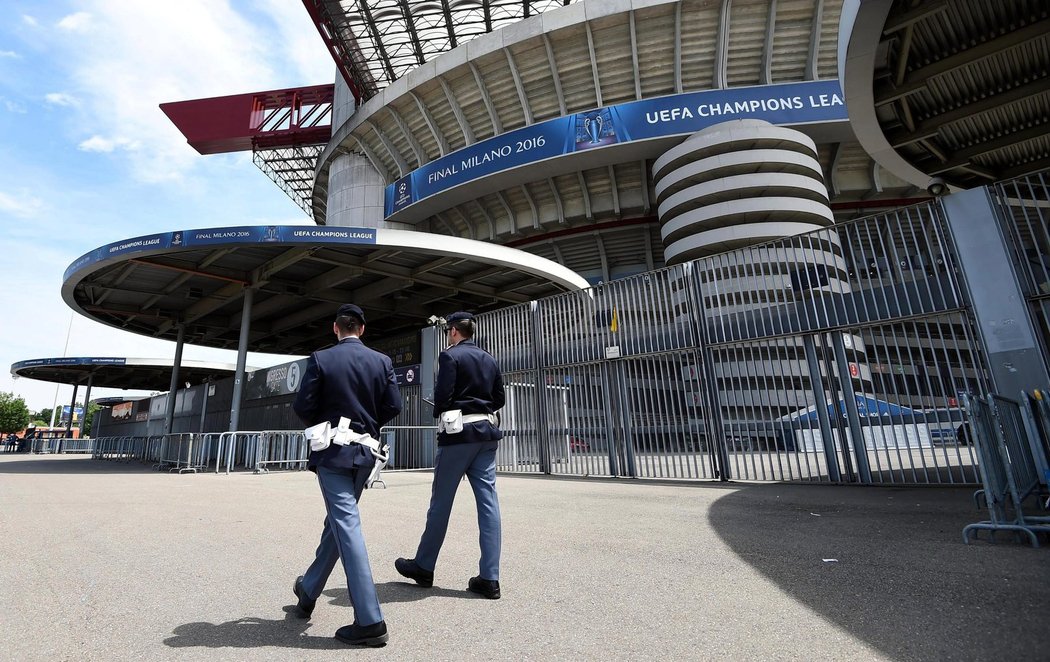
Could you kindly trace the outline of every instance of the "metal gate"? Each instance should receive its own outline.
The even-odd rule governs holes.
[[[508,395],[499,467],[503,471],[644,478],[786,480],[879,483],[974,483],[976,458],[966,436],[960,394],[987,390],[988,370],[978,345],[950,234],[939,204],[930,203],[726,253],[478,316],[480,343],[496,357],[504,371]]]

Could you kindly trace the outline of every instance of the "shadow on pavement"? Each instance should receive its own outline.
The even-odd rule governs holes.
[[[987,516],[973,509],[972,488],[854,488],[787,485],[746,486],[715,501],[709,512],[709,522],[725,543],[740,557],[787,593],[834,624],[893,659],[1033,659],[1045,657],[1046,606],[1050,604],[1050,548],[1034,549],[1003,535],[995,545],[985,540],[965,546],[960,532],[965,525]]]
[[[173,635],[164,640],[165,645],[175,648],[193,647],[224,648],[282,647],[317,650],[324,649],[348,649],[347,645],[334,639],[334,633],[318,636],[306,634],[311,621],[297,617],[294,605],[284,606],[285,618],[280,620],[246,617],[217,624],[197,622],[177,626],[173,631]],[[426,588],[400,582],[387,582],[376,585],[378,596],[381,604],[417,601],[425,598],[444,597],[471,599],[484,599],[469,592],[436,587]],[[328,602],[318,601],[317,609],[329,607],[346,608],[346,623],[353,621],[353,612],[346,588],[337,588],[324,591],[321,595],[332,599]]]
[[[314,636],[306,633],[311,621],[295,617],[291,612],[291,608],[286,608],[286,617],[280,620],[246,617],[218,624],[195,622],[177,626],[170,637],[164,640],[165,645],[175,648],[195,647],[226,648],[284,647],[289,648],[324,650],[347,649],[347,645],[334,639],[333,633],[327,633],[323,636]]]
[[[122,462],[95,460],[88,455],[41,455],[19,454],[0,454],[0,474],[50,474],[54,475],[67,474],[112,474],[143,473],[152,472],[150,465],[138,462]]]

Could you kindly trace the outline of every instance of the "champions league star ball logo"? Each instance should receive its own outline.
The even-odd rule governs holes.
[[[398,194],[401,196],[405,195],[407,187],[407,183],[403,182],[399,185],[398,190]]]

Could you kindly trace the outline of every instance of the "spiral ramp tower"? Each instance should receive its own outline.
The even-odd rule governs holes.
[[[679,145],[669,150],[654,163],[653,174],[666,261],[672,264],[777,238],[813,231],[832,224],[834,220],[814,141],[803,133],[759,120],[735,120],[716,125],[695,133]]]
[[[823,293],[849,292],[848,269],[837,233],[831,227],[834,221],[815,142],[801,132],[759,120],[733,120],[699,131],[657,159],[653,166],[654,186],[666,261],[669,265],[694,261],[702,284],[709,268],[721,273],[716,290],[702,291],[704,315],[710,318],[760,314],[760,308],[786,306]],[[752,420],[763,411],[782,409],[786,412],[807,401],[810,386],[800,378],[807,372],[802,338],[787,338],[771,343],[742,343],[713,350],[721,355],[720,372],[715,375],[727,422]],[[866,354],[862,338],[846,333],[852,361]],[[871,377],[862,370],[851,377],[858,391],[868,391]],[[812,232],[800,245],[790,245],[776,240]],[[829,361],[818,360],[827,384],[834,374]],[[741,379],[753,388],[740,388]],[[816,265],[823,270],[819,275],[812,271]],[[746,251],[728,252],[748,246]]]

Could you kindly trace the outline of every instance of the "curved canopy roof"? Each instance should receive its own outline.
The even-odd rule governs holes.
[[[172,359],[108,357],[60,357],[25,360],[13,364],[10,370],[11,374],[19,377],[63,384],[86,384],[90,376],[94,387],[165,391],[169,389],[173,363]],[[194,384],[233,376],[237,367],[233,364],[183,359],[180,364],[179,381]],[[256,368],[245,368],[250,372]]]
[[[181,323],[187,343],[229,349],[237,349],[246,291],[252,292],[248,351],[303,355],[331,343],[333,314],[340,304],[351,302],[363,307],[368,321],[366,335],[380,336],[422,328],[430,315],[462,310],[476,312],[523,303],[562,291],[584,289],[589,283],[576,273],[553,262],[513,248],[459,238],[387,229],[301,226],[252,226],[178,231],[133,238],[100,247],[76,260],[64,273],[63,296],[68,305],[96,321],[144,335],[175,340]]]

